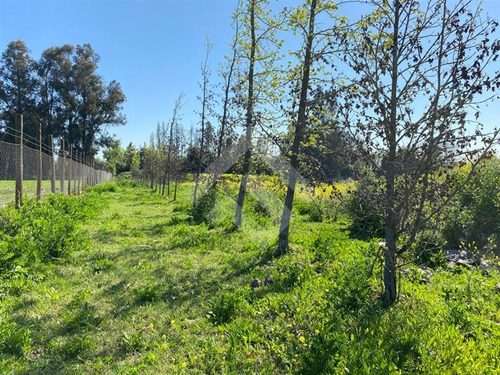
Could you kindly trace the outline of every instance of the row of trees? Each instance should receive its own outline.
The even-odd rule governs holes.
[[[419,235],[443,215],[443,209],[474,175],[477,164],[491,153],[498,141],[498,129],[485,131],[480,121],[481,104],[494,98],[500,86],[500,73],[494,68],[500,54],[500,43],[495,37],[497,22],[481,14],[480,3],[469,0],[371,0],[366,7],[367,12],[357,20],[348,20],[342,13],[342,6],[327,0],[308,0],[294,8],[285,7],[278,13],[271,11],[278,6],[268,0],[244,0],[233,15],[235,33],[230,53],[220,74],[222,84],[218,103],[221,115],[213,114],[215,99],[210,87],[209,42],[206,57],[202,64],[200,127],[198,147],[194,148],[196,187],[200,174],[209,163],[205,153],[209,136],[218,140],[215,155],[234,161],[236,156],[241,156],[241,180],[235,208],[235,227],[242,226],[244,202],[255,138],[265,135],[288,162],[287,187],[280,227],[278,250],[283,255],[288,249],[291,214],[297,182],[301,174],[319,181],[322,174],[310,170],[311,165],[329,165],[337,168],[333,175],[356,175],[374,194],[367,195],[368,205],[379,207],[384,223],[384,299],[389,306],[397,296],[396,273],[399,257],[413,249]],[[158,152],[156,169],[163,171],[167,184],[176,169],[168,162],[176,126],[156,131],[168,137],[157,136],[148,152]],[[468,174],[461,184],[451,183],[447,173],[459,163],[469,163]],[[208,169],[216,181],[219,174],[227,170],[230,163],[220,162],[214,170]],[[235,143],[234,130],[237,125],[243,129],[239,141]],[[295,45],[301,40],[299,48],[286,50],[287,41]],[[142,165],[144,171],[153,171],[153,162]],[[210,114],[218,126],[215,132],[208,118]]]
[[[35,138],[39,124],[42,124],[43,141],[48,144],[50,135],[73,146],[73,149],[91,156],[95,155],[101,147],[109,145],[112,139],[106,132],[106,126],[125,125],[125,118],[121,113],[122,105],[125,101],[125,96],[118,82],[112,81],[106,85],[97,71],[100,57],[92,48],[90,44],[57,46],[46,49],[38,60],[32,58],[24,41],[18,40],[9,43],[0,60],[0,137],[10,142],[14,136],[7,128],[14,128],[15,113],[24,114],[24,133]]]

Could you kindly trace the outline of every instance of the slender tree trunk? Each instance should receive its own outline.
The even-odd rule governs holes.
[[[251,1],[250,17],[251,39],[251,44],[249,68],[248,79],[248,92],[246,118],[246,132],[245,147],[246,149],[244,157],[242,176],[237,201],[234,226],[239,229],[242,224],[242,217],[244,201],[246,193],[246,188],[248,180],[248,176],[250,169],[251,147],[251,141],[253,126],[254,94],[254,76],[255,54],[256,46],[255,23],[255,0]]]
[[[197,197],[197,192],[199,184],[199,180],[202,168],[203,160],[204,147],[205,135],[205,120],[207,103],[208,85],[208,60],[210,52],[211,46],[210,42],[207,39],[206,50],[207,48],[206,58],[202,70],[203,83],[202,86],[202,103],[201,126],[201,134],[200,149],[198,167],[197,169],[195,185],[193,197],[193,207],[195,206]]]
[[[174,188],[174,195],[173,200],[176,201],[177,197],[178,180],[178,178],[177,173],[175,177]]]
[[[236,21],[235,35],[232,47],[232,56],[231,60],[227,74],[227,79],[225,83],[224,91],[224,95],[223,112],[221,122],[221,127],[218,141],[217,152],[217,158],[220,158],[222,151],[227,125],[227,120],[229,107],[231,86],[232,78],[237,57],[237,50],[239,27]],[[216,188],[219,174],[220,176],[220,171],[215,170],[214,175],[213,186]]]
[[[395,191],[396,169],[396,146],[397,118],[397,96],[399,47],[398,42],[399,24],[401,5],[399,1],[395,1],[395,13],[393,39],[391,83],[391,110],[389,123],[387,129],[388,151],[385,174],[386,184],[386,209],[385,232],[385,240],[386,244],[384,256],[384,303],[387,307],[394,303],[397,297],[397,284],[396,265],[397,243],[397,219],[395,209]]]
[[[291,153],[289,178],[284,207],[281,220],[278,247],[278,252],[281,256],[287,251],[289,242],[289,229],[291,218],[291,214],[293,206],[294,195],[298,174],[298,170],[299,166],[298,157],[306,123],[307,98],[310,78],[310,71],[312,63],[312,45],[314,37],[314,24],[316,13],[316,0],[312,0],[310,11],[309,25],[305,55],[303,66],[303,74],[301,82],[301,88],[298,113]]]
[[[162,182],[161,195],[164,196],[165,194],[165,190],[167,175],[166,171],[163,176]]]

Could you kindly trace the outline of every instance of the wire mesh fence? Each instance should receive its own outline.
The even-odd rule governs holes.
[[[65,152],[64,147],[56,153],[53,146],[40,142],[29,140],[25,140],[29,145],[24,144],[22,132],[7,128],[4,133],[14,142],[0,141],[0,207],[16,201],[16,204],[21,204],[23,198],[36,197],[41,198],[50,193],[79,194],[89,186],[95,185],[112,179],[112,174],[106,171],[93,168],[91,161],[71,149]]]

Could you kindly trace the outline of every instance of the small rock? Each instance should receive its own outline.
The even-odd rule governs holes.
[[[471,264],[465,259],[460,259],[456,261],[457,265],[460,265],[470,269],[473,268]]]
[[[451,261],[452,262],[448,262],[448,268],[449,270],[453,270],[455,268],[456,264],[455,262]]]
[[[500,283],[498,284],[496,284],[497,291],[499,291],[500,293]]]
[[[468,257],[468,255],[466,251],[465,250],[461,250],[463,251],[460,251],[459,257],[462,259],[467,259]]]
[[[273,278],[270,275],[266,277],[264,282],[266,285],[270,284],[274,284],[275,282]]]
[[[251,283],[251,287],[254,288],[260,287],[262,284],[260,280],[256,278],[257,279],[253,279]]]

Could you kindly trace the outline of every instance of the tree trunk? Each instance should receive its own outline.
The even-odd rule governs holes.
[[[312,47],[314,36],[314,26],[316,6],[316,0],[312,0],[311,5],[306,50],[303,67],[303,74],[301,82],[301,88],[298,113],[291,153],[289,177],[284,207],[281,220],[278,247],[278,252],[281,256],[287,251],[289,242],[289,229],[291,218],[291,214],[293,206],[294,195],[298,174],[298,168],[299,166],[298,157],[305,127],[307,120],[306,114],[308,89],[309,85],[310,73],[312,62]]]
[[[205,62],[202,68],[203,83],[202,90],[202,103],[201,126],[201,135],[200,148],[199,161],[197,171],[194,191],[193,196],[193,207],[195,206],[197,197],[197,192],[199,184],[199,179],[201,172],[203,161],[204,145],[205,137],[205,121],[207,100],[208,80],[208,73],[207,69],[208,59],[210,51],[210,45],[207,41],[207,52]]]
[[[396,141],[397,125],[397,93],[398,75],[399,23],[401,7],[400,1],[395,0],[395,14],[393,38],[391,78],[390,120],[387,129],[386,134],[388,145],[388,152],[385,167],[386,191],[386,209],[385,232],[385,240],[386,244],[384,256],[384,304],[388,306],[392,305],[397,298],[396,269],[397,240],[398,236],[397,231],[397,219],[395,209],[396,203],[395,203],[396,157],[396,151],[397,145]]]
[[[235,227],[240,228],[242,224],[242,215],[247,183],[248,179],[248,174],[250,169],[251,147],[251,141],[253,126],[253,115],[254,97],[253,86],[256,42],[255,27],[255,0],[252,0],[251,4],[250,15],[251,41],[250,60],[248,78],[248,98],[246,116],[246,134],[245,145],[246,149],[244,157],[242,178],[240,184],[239,192],[237,200],[235,219]]]

